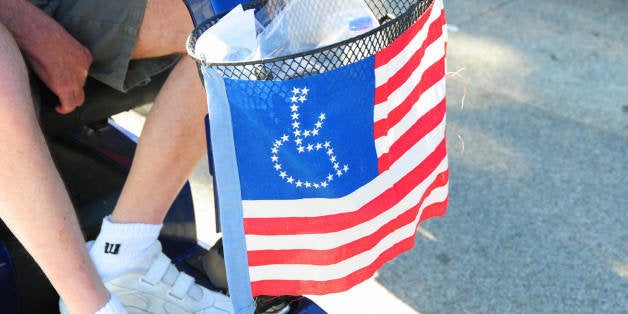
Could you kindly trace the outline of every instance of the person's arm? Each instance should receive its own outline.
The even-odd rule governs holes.
[[[63,27],[42,11],[30,3],[24,0],[1,0],[0,5],[0,21],[10,30],[31,68],[48,87],[59,97],[60,103],[54,108],[60,113],[69,113],[82,104],[85,97],[83,89],[92,57],[90,52],[67,32]]]

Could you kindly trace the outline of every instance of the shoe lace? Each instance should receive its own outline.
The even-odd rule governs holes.
[[[162,253],[160,253],[153,262],[142,280],[151,285],[155,285],[162,281],[167,284],[170,288],[166,295],[181,300],[183,300],[187,294],[197,300],[202,297],[202,291],[195,283],[194,279],[190,276],[180,271],[174,266],[169,258]]]

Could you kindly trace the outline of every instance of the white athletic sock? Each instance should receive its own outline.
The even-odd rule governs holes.
[[[94,313],[97,314],[128,314],[128,312],[119,300],[114,294],[111,294],[109,301],[100,309],[96,312]]]
[[[115,223],[110,221],[109,216],[103,218],[103,221],[100,232],[94,243],[90,250],[90,254],[98,272],[103,279],[106,279],[126,271],[126,267],[138,258],[142,257],[145,252],[157,239],[163,224],[123,223]]]

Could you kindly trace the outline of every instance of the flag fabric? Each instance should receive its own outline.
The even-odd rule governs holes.
[[[343,67],[309,77],[279,81],[255,81],[224,79],[229,102],[229,126],[210,123],[212,142],[232,137],[235,162],[215,166],[216,176],[220,176],[220,168],[236,168],[237,194],[241,202],[220,210],[228,275],[238,276],[233,282],[246,281],[244,289],[253,295],[294,295],[325,294],[344,291],[371,277],[383,264],[413,247],[416,230],[420,221],[445,214],[448,200],[448,164],[446,147],[445,58],[446,34],[442,0],[435,0],[415,23],[389,45],[372,56]],[[256,84],[265,84],[264,89],[272,93],[256,94]],[[212,117],[220,120],[220,114],[209,103]],[[236,257],[229,255],[238,250],[244,251]],[[238,298],[232,290],[230,277],[229,281],[232,298]],[[213,151],[215,160],[222,158]]]

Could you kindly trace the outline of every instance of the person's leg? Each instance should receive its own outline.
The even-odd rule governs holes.
[[[135,154],[132,166],[118,201],[110,217],[106,218],[91,253],[99,272],[105,278],[124,270],[128,261],[140,257],[157,239],[159,230],[167,212],[182,186],[195,167],[206,150],[204,135],[204,117],[207,111],[204,99],[204,91],[193,60],[186,56],[181,59],[172,71],[155,100],[144,125]],[[148,1],[133,54],[134,58],[145,58],[176,53],[182,53],[185,49],[185,38],[192,29],[191,19],[183,2],[179,0]],[[105,248],[108,243],[121,245],[118,254],[109,254]]]
[[[204,92],[194,61],[185,55],[175,67],[155,100],[142,131],[132,168],[119,201],[111,217],[111,221],[128,222],[139,222],[157,224],[162,222],[168,209],[185,181],[206,151],[204,132],[204,117],[207,113]],[[187,9],[181,0],[165,0],[161,1],[149,1],[139,32],[132,58],[144,58],[185,52],[185,41],[193,26]]]
[[[154,102],[143,127],[130,171],[120,196],[112,214],[103,221],[103,225],[91,253],[98,270],[104,278],[126,270],[129,262],[142,256],[157,240],[161,226],[167,212],[182,186],[206,151],[204,127],[204,117],[207,113],[203,98],[204,92],[193,61],[184,57],[173,69]],[[108,243],[114,245],[120,244],[118,254],[110,254],[106,248]]]
[[[184,183],[206,151],[204,117],[207,113],[204,92],[194,61],[185,55],[175,66],[154,102],[141,134],[131,169],[120,197],[111,216],[104,219],[101,230],[90,251],[99,272],[109,287],[117,294],[125,305],[132,307],[137,302],[131,297],[125,298],[140,291],[146,295],[150,294],[150,307],[165,303],[178,308],[177,312],[230,313],[232,309],[229,299],[220,293],[210,291],[194,283],[187,275],[177,272],[162,253],[157,239],[159,230],[167,212]],[[147,58],[185,52],[185,39],[192,30],[192,21],[182,0],[153,0],[148,2],[132,56],[134,58]],[[140,282],[150,282],[151,288],[147,287]],[[170,297],[172,293],[181,295],[176,298]]]
[[[104,287],[89,258],[74,210],[63,183],[53,163],[37,121],[31,96],[26,68],[19,50],[10,33],[0,23],[0,95],[0,146],[3,150],[0,154],[0,217],[37,262],[60,295],[66,300],[73,313],[94,313],[104,305],[109,298],[109,294]]]

